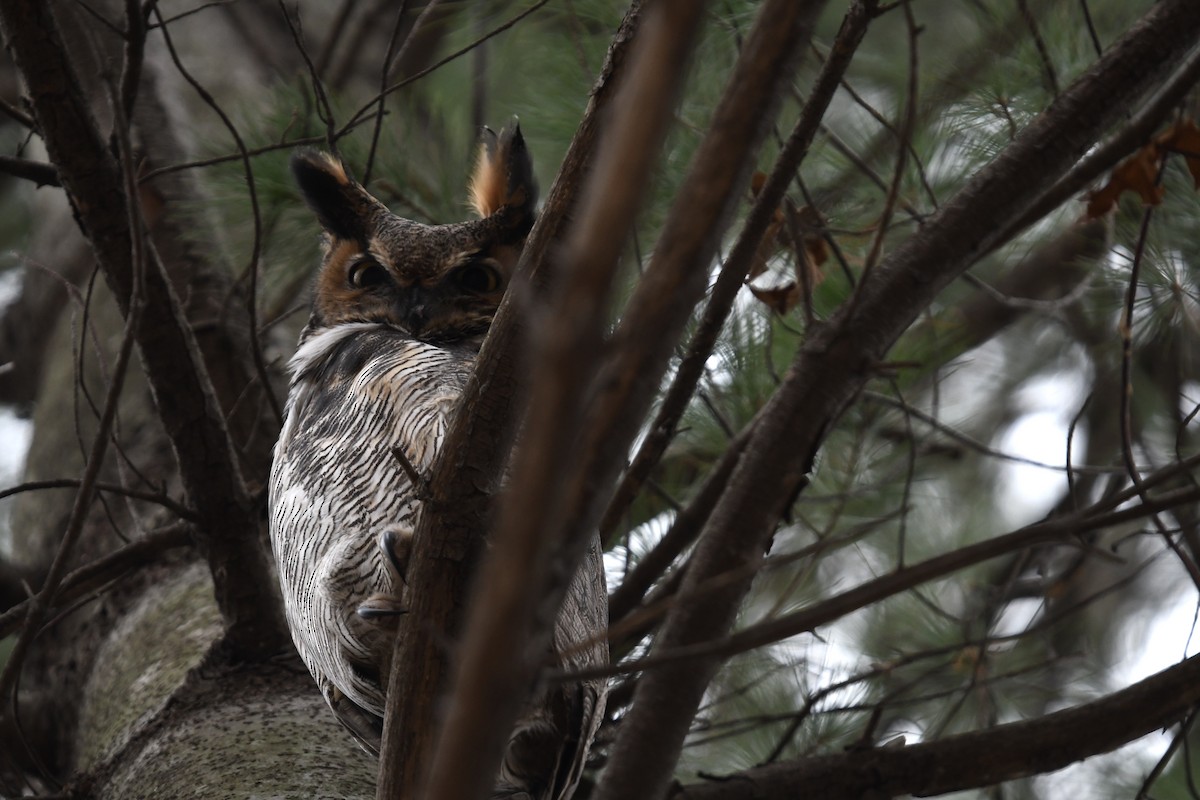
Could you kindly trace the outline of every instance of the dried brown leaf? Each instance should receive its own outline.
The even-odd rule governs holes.
[[[1151,142],[1119,164],[1114,170],[1107,184],[1090,196],[1087,208],[1087,215],[1092,218],[1098,218],[1114,208],[1122,192],[1133,191],[1139,195],[1144,203],[1151,205],[1157,205],[1161,202],[1164,190],[1156,183],[1161,159],[1160,149],[1157,143]]]
[[[1194,120],[1186,119],[1175,124],[1157,140],[1163,149],[1179,153],[1184,156],[1187,168],[1193,179],[1195,189],[1200,189],[1200,128]]]
[[[780,249],[779,239],[784,221],[784,217],[781,211],[777,209],[773,214],[771,220],[763,234],[747,272],[746,281],[752,281],[767,271],[768,262]],[[752,176],[750,187],[751,195],[757,197],[767,179],[767,174],[757,170]]]
[[[801,290],[797,282],[789,282],[780,286],[765,289],[752,286],[749,286],[750,291],[756,298],[778,314],[782,315],[786,314],[797,305],[801,298]]]
[[[1147,205],[1158,205],[1163,200],[1164,190],[1157,182],[1165,153],[1174,152],[1183,155],[1196,188],[1200,190],[1200,128],[1194,120],[1185,119],[1178,121],[1115,168],[1108,182],[1088,197],[1087,215],[1092,218],[1098,218],[1114,208],[1123,192],[1134,191]]]
[[[797,282],[802,284],[806,281],[810,289],[820,284],[824,278],[824,274],[820,267],[829,259],[829,247],[824,236],[817,232],[824,228],[824,221],[816,210],[806,205],[797,209],[789,203],[788,212],[792,217],[793,231],[798,231],[801,240],[795,269]]]

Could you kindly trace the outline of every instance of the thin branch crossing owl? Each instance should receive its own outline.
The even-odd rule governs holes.
[[[290,365],[292,376],[285,422],[276,449],[270,484],[270,530],[290,629],[297,648],[335,714],[367,749],[377,754],[398,614],[405,613],[404,575],[421,502],[398,454],[421,474],[432,467],[534,217],[536,189],[525,144],[515,123],[497,136],[487,130],[470,191],[479,220],[428,226],[396,216],[354,181],[335,158],[313,151],[298,151],[291,164],[299,185],[325,231],[325,256],[316,280],[311,316]],[[603,684],[585,682],[540,688],[531,699],[509,745],[494,796],[560,800],[572,794],[603,710]],[[605,660],[606,595],[598,545],[593,547],[571,588],[556,627],[554,647],[574,664]]]

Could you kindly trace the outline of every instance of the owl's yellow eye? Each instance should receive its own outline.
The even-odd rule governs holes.
[[[502,285],[502,277],[496,269],[486,264],[478,263],[472,263],[461,268],[454,275],[454,283],[462,290],[477,294],[490,294],[500,289]]]
[[[385,269],[373,259],[368,257],[360,259],[351,265],[347,275],[348,284],[353,288],[365,289],[383,285],[389,281],[389,277]]]

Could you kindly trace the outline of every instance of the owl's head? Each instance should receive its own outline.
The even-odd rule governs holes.
[[[309,332],[349,322],[382,322],[398,327],[416,339],[441,344],[478,340],[488,329],[517,262],[521,246],[532,225],[537,192],[531,162],[518,126],[514,123],[498,135],[485,129],[471,185],[471,203],[480,218],[446,225],[425,225],[396,216],[349,176],[343,165],[334,157],[312,150],[299,150],[292,158],[291,167],[309,206],[315,211],[325,232],[325,257],[316,281]]]

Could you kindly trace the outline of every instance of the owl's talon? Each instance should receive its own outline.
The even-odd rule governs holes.
[[[360,618],[371,621],[399,616],[407,613],[407,609],[403,606],[398,598],[387,595],[373,595],[365,600],[355,611]]]
[[[378,546],[383,552],[398,578],[407,586],[406,573],[412,547],[413,535],[412,531],[398,526],[389,526],[379,535]]]

